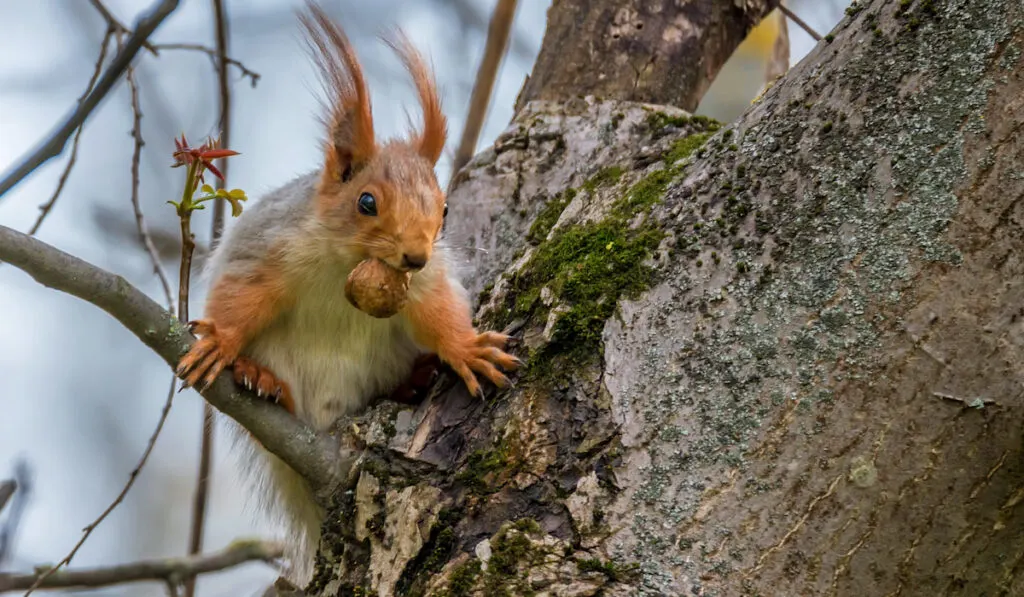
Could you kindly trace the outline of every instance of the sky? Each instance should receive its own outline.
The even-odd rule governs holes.
[[[81,530],[112,501],[136,464],[160,415],[170,381],[170,369],[109,316],[87,303],[43,287],[10,265],[0,265],[0,405],[0,480],[9,476],[19,458],[30,466],[33,484],[12,557],[0,569],[29,570],[33,565],[60,560],[80,537]],[[233,69],[233,117],[231,148],[243,153],[229,162],[228,183],[256,197],[317,166],[319,155],[315,73],[299,41],[294,11],[303,4],[297,0],[227,0],[232,29],[230,55],[262,76],[255,89]],[[19,162],[69,112],[92,73],[105,25],[86,0],[7,1],[0,3],[0,172]],[[448,152],[457,144],[493,0],[463,0],[482,27],[464,28],[451,0],[332,0],[323,5],[338,9],[367,71],[378,135],[389,136],[405,132],[408,112],[419,117],[414,94],[395,57],[373,36],[399,25],[435,65],[451,130]],[[121,83],[89,119],[81,139],[77,162],[60,200],[38,234],[39,239],[122,276],[160,302],[162,294],[149,261],[136,240],[130,204],[131,115],[127,88]],[[185,553],[202,417],[202,400],[191,390],[175,395],[172,411],[150,459],[129,495],[81,549],[72,565],[89,567]],[[176,217],[166,201],[180,194],[182,171],[170,169],[173,137],[183,132],[194,142],[217,132],[216,80],[207,55],[169,50],[140,58],[137,73],[146,143],[141,163],[140,201],[175,287]],[[510,122],[514,100],[540,46],[549,0],[519,0],[510,53],[502,65],[478,149],[486,148]],[[218,550],[240,537],[267,537],[274,531],[246,509],[245,491],[222,433],[217,441],[205,549]],[[697,111],[725,120],[737,117],[759,88],[763,64],[754,47],[736,54]],[[27,232],[59,180],[68,152],[46,164],[0,200],[0,224]],[[213,43],[213,20],[209,1],[183,0],[182,5],[155,33],[153,43]],[[276,575],[264,564],[250,564],[225,573],[202,577],[198,595],[257,595]],[[787,3],[823,35],[838,21],[846,1],[794,0]],[[106,7],[129,27],[154,0],[106,0]],[[95,590],[89,595],[164,595],[158,584]],[[790,23],[793,64],[800,60],[815,42]],[[198,212],[193,224],[202,245],[208,239],[210,212]],[[192,314],[201,314],[203,287],[193,291]],[[448,178],[450,153],[437,167],[442,185]]]

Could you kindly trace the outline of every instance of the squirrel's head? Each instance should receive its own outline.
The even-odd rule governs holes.
[[[423,112],[423,129],[410,134],[409,138],[378,144],[375,139],[370,99],[361,68],[351,45],[343,31],[316,6],[309,2],[309,15],[300,16],[329,98],[326,119],[325,162],[316,200],[316,210],[321,222],[330,233],[338,251],[346,256],[360,258],[376,257],[399,269],[412,272],[422,269],[430,259],[447,211],[444,194],[440,189],[434,169],[446,142],[447,124],[441,109],[434,79],[419,53],[401,33],[388,43],[396,52],[412,76]]]

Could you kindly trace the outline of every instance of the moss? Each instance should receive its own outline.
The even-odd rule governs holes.
[[[484,574],[483,593],[486,597],[516,597],[533,595],[524,575],[520,574],[520,567],[525,564],[527,568],[544,554],[534,546],[529,536],[540,532],[540,525],[534,519],[521,519],[510,525],[503,526],[490,540],[492,552]]]
[[[691,117],[685,115],[679,116],[671,116],[663,112],[651,111],[646,118],[646,123],[649,128],[653,130],[657,130],[669,126],[681,128],[691,123]]]
[[[691,155],[704,144],[711,135],[709,132],[703,132],[690,135],[675,142],[664,157],[666,164],[672,164],[686,158]]]
[[[583,189],[591,193],[598,188],[614,185],[619,181],[624,173],[623,168],[617,165],[604,168],[599,171],[582,185]]]
[[[489,478],[492,473],[507,468],[509,463],[504,443],[503,442],[494,448],[476,451],[470,454],[460,471],[455,477],[457,481],[463,484],[471,491],[475,493],[488,493],[493,491]]]
[[[533,223],[527,235],[527,239],[531,242],[536,243],[543,241],[557,222],[561,214],[577,193],[576,189],[570,188],[548,201]]]
[[[469,595],[477,583],[481,572],[481,562],[474,558],[457,567],[451,574],[449,578],[448,586],[444,589],[438,592],[439,597],[463,597]]]
[[[576,562],[577,567],[582,573],[593,572],[598,572],[605,575],[611,582],[620,582],[629,578],[634,574],[636,566],[621,566],[611,561],[602,561],[598,559],[578,559]]]
[[[834,39],[834,35],[831,33],[824,35],[824,39],[827,43],[831,43]]]
[[[407,563],[395,587],[395,594],[407,597],[422,597],[425,593],[427,581],[434,575],[441,571],[452,557],[457,547],[457,538],[454,528],[462,518],[464,513],[461,508],[443,508],[439,513],[426,542],[415,558]]]

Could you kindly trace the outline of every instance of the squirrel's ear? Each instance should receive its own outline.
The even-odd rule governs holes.
[[[447,121],[442,111],[433,73],[426,65],[422,57],[402,31],[398,30],[393,33],[393,38],[384,40],[396,53],[410,74],[416,87],[423,113],[423,130],[414,136],[413,143],[419,154],[429,160],[432,164],[436,164],[441,155],[446,142],[447,132]]]
[[[300,14],[299,18],[305,30],[307,41],[319,71],[327,97],[325,124],[328,130],[325,167],[331,179],[343,182],[351,178],[377,151],[374,135],[370,98],[361,69],[353,48],[343,30],[330,20],[320,7],[307,0],[308,14]]]

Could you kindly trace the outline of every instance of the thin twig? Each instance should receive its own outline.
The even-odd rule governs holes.
[[[2,512],[6,505],[17,489],[18,486],[15,480],[11,479],[0,482],[0,512]]]
[[[778,7],[781,12],[809,34],[815,41],[820,41],[823,37],[818,33],[790,9],[780,3]]]
[[[485,119],[498,69],[506,50],[517,4],[516,0],[499,0],[490,21],[487,39],[470,100],[470,105],[461,140],[453,161],[449,183],[449,193],[459,171],[472,158]]]
[[[0,567],[3,567],[14,549],[14,545],[18,529],[33,488],[30,467],[26,461],[19,459],[15,464],[13,481],[16,491],[11,499],[9,495],[10,507],[4,523],[0,528]],[[4,506],[0,504],[0,510]]]
[[[163,307],[121,277],[9,227],[0,225],[0,260],[24,271],[41,284],[87,301],[108,313],[171,366],[175,367],[196,340],[186,327]],[[328,434],[318,433],[283,409],[236,385],[230,371],[224,371],[211,386],[196,389],[215,407],[247,429],[267,450],[280,458],[308,481],[314,491],[329,492],[342,485],[354,461],[353,455]]]
[[[106,6],[99,0],[89,0],[95,9],[107,23],[108,29],[112,29],[116,33],[123,33],[131,36],[131,30],[118,20]],[[154,46],[145,40],[142,45],[154,55],[159,55]]]
[[[62,191],[76,162],[80,137],[85,127],[79,126],[75,132],[68,161],[59,179],[58,184],[48,201],[40,206],[40,214],[29,232],[30,235],[35,235],[59,198]],[[111,39],[115,32],[115,26],[109,26],[101,44],[100,52],[92,75],[83,94],[76,100],[80,105],[95,86],[106,58],[108,46]]]
[[[129,475],[129,479],[113,502],[101,513],[99,517],[83,529],[83,535],[69,553],[54,566],[41,575],[35,577],[25,594],[26,597],[36,589],[40,587],[63,566],[69,564],[78,551],[92,533],[105,519],[125,498],[147,461],[152,451],[165,423],[172,404],[176,386],[176,377],[172,377],[170,387],[165,403],[156,427],[139,462]]]
[[[171,287],[166,274],[161,264],[159,254],[149,233],[148,228],[145,222],[139,199],[141,150],[144,145],[141,127],[142,112],[140,106],[138,90],[135,80],[133,67],[129,67],[126,71],[126,80],[130,91],[131,105],[133,116],[133,127],[131,132],[133,139],[133,150],[131,166],[131,201],[134,213],[138,235],[150,258],[154,273],[158,278],[161,284],[169,310],[173,309],[173,297]]]
[[[214,413],[210,404],[204,401],[199,464],[193,506],[188,554],[196,554],[201,552],[206,509],[208,501],[210,473],[213,447]],[[231,101],[228,74],[227,50],[229,37],[228,20],[222,0],[213,0],[217,52],[215,62],[219,89],[220,111],[219,123],[221,147],[230,147],[230,111]],[[218,198],[214,202],[211,236],[211,248],[216,247],[223,231],[226,200]],[[228,170],[228,159],[220,159],[219,168],[224,178],[217,177],[215,184],[218,189],[224,189]],[[184,597],[195,597],[195,578],[186,580],[184,587]]]
[[[159,3],[140,19],[124,47],[113,60],[92,91],[54,131],[34,150],[0,180],[0,198],[39,167],[63,151],[69,139],[107,95],[130,64],[153,31],[179,6],[179,0],[159,0]]]
[[[159,50],[183,50],[200,52],[208,55],[213,63],[215,68],[219,70],[219,65],[221,61],[221,57],[218,49],[211,48],[201,44],[189,43],[166,43],[153,46]],[[255,88],[261,76],[260,74],[247,68],[241,61],[225,56],[223,56],[223,64],[233,66],[239,70],[242,76],[250,79],[251,87]]]
[[[282,556],[282,547],[276,544],[248,540],[235,542],[223,550],[211,554],[178,558],[165,558],[146,560],[104,568],[68,570],[50,575],[39,589],[83,589],[146,581],[162,581],[175,586],[184,579],[207,573],[219,571],[253,561],[272,562]],[[37,574],[0,574],[0,592],[25,589],[37,582]]]

